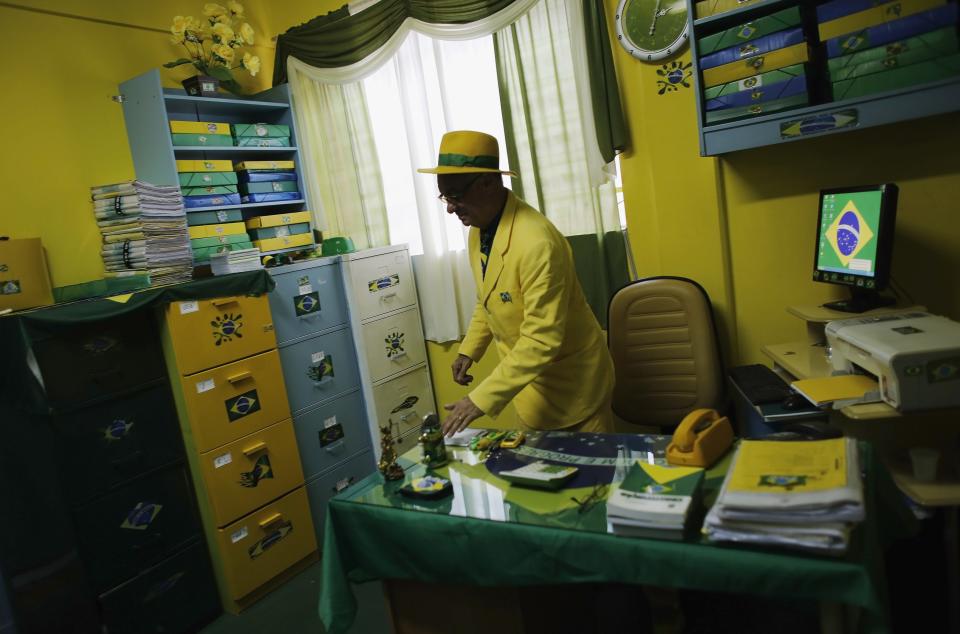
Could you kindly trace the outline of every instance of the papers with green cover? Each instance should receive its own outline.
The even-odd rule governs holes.
[[[663,466],[640,461],[634,464],[618,488],[612,492],[607,502],[607,516],[615,530],[622,519],[629,520],[622,523],[630,526],[682,530],[693,506],[697,503],[704,475],[703,468]]]

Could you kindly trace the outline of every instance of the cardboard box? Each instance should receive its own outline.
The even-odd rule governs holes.
[[[226,185],[236,185],[238,181],[237,173],[230,170],[230,172],[183,172],[178,174],[180,188],[189,187],[213,186]]]
[[[730,47],[745,43],[767,35],[801,25],[801,19],[800,8],[795,6],[751,21],[699,39],[697,43],[697,49],[700,56],[706,55]]]
[[[230,124],[226,123],[207,122],[197,121],[169,121],[171,133],[178,134],[217,135],[231,136]]]
[[[267,252],[301,246],[308,246],[313,244],[313,240],[312,233],[309,232],[304,234],[260,240],[254,240],[253,244],[263,252]]]
[[[177,172],[233,172],[233,166],[230,160],[178,160],[176,162]]]
[[[850,55],[833,58],[827,61],[832,81],[839,81],[912,64],[931,59],[948,56],[960,50],[957,32],[952,27],[948,27],[896,42],[866,50]]]
[[[936,8],[945,4],[946,0],[898,0],[883,4],[828,21],[822,21],[819,25],[819,34],[821,41],[824,41],[884,23],[889,22],[921,12]]]
[[[786,81],[794,77],[806,76],[806,68],[803,63],[794,65],[752,76],[732,82],[707,88],[703,91],[705,100],[713,99],[743,91],[749,91],[765,85]]]
[[[951,2],[938,8],[918,13],[825,41],[828,58],[845,55],[904,39],[956,24],[958,19],[958,3]]]
[[[250,229],[302,223],[309,223],[311,219],[311,211],[301,211],[284,214],[265,215],[251,218],[246,221],[246,227]]]
[[[895,90],[919,84],[935,81],[949,77],[960,75],[960,53],[949,56],[851,79],[840,81],[833,83],[833,96],[836,101],[882,92]]]
[[[750,58],[804,42],[805,40],[802,28],[796,27],[791,29],[770,34],[745,43],[739,44],[729,48],[723,49],[712,54],[701,57],[698,62],[699,67],[703,70]]]
[[[703,71],[703,84],[707,87],[723,84],[741,79],[764,72],[806,62],[810,59],[807,43],[800,43],[789,47],[773,51],[769,53],[723,65]]]
[[[11,239],[0,240],[0,310],[7,309],[18,310],[53,304],[53,298],[49,273],[44,251],[39,237],[28,239]]]
[[[246,226],[241,222],[207,225],[192,226],[188,228],[190,239],[211,238],[220,236],[239,235],[246,235]]]

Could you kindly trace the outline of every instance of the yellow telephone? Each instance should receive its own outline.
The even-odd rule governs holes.
[[[667,449],[667,460],[669,464],[686,466],[709,467],[721,457],[733,442],[733,429],[727,417],[721,417],[715,409],[700,408],[689,413],[678,426]]]

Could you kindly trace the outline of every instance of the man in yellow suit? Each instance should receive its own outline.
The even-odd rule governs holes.
[[[478,289],[477,303],[468,330],[452,368],[454,381],[467,386],[474,378],[467,373],[471,365],[482,357],[492,339],[495,343],[501,360],[492,373],[465,397],[445,407],[449,413],[442,426],[446,435],[456,433],[484,414],[495,416],[512,400],[522,425],[533,430],[555,430],[613,432],[611,405],[614,370],[601,328],[585,299],[574,268],[570,244],[545,216],[515,196],[503,183],[502,174],[516,175],[499,169],[498,140],[481,132],[461,131],[445,133],[440,145],[438,167],[417,170],[437,175],[441,201],[469,228],[469,258]]]

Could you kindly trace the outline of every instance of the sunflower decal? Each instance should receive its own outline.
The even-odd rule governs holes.
[[[680,87],[691,88],[690,79],[692,74],[691,70],[692,62],[674,61],[663,65],[656,71],[658,76],[657,82],[659,95],[678,91]]]
[[[402,354],[405,353],[404,347],[404,333],[394,332],[385,337],[386,349],[386,354],[388,358],[393,358]]]
[[[210,322],[213,329],[212,333],[217,347],[225,342],[229,342],[236,338],[242,338],[241,329],[243,324],[242,319],[242,314],[225,313],[225,314],[218,316]]]

